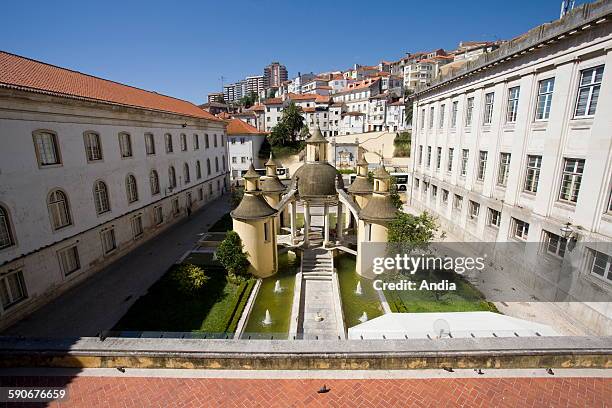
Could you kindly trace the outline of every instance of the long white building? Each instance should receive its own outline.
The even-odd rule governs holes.
[[[461,240],[491,242],[542,242],[540,257],[548,259],[562,259],[568,249],[567,231],[581,242],[612,242],[612,4],[605,0],[577,8],[562,19],[536,28],[465,66],[451,76],[439,78],[415,93],[412,152],[414,159],[413,189],[410,199],[413,206],[432,212],[438,216],[443,228]],[[612,293],[612,254],[593,248],[585,252],[581,278],[589,282],[591,290]],[[612,316],[609,303],[578,305],[567,302],[567,309],[596,332],[609,334],[612,329],[606,316]]]
[[[224,122],[189,102],[146,91],[6,53],[0,52],[0,232],[0,328],[5,327],[109,264],[221,194],[228,185],[227,150]]]

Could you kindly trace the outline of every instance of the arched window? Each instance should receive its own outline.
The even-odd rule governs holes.
[[[193,137],[193,146],[194,150],[198,150],[199,148],[199,136],[198,134],[194,134]]]
[[[87,132],[84,134],[85,142],[86,155],[88,161],[96,161],[103,159],[100,139],[98,134],[93,132]]]
[[[207,175],[211,175],[211,165],[210,160],[211,159],[207,158]]]
[[[173,166],[170,166],[168,171],[169,181],[169,187],[171,188],[175,188],[176,186],[176,177],[175,170]]]
[[[102,181],[97,181],[94,185],[94,201],[95,207],[97,214],[101,214],[110,211],[110,203],[108,194],[108,190],[106,184]]]
[[[0,206],[0,250],[11,246],[15,244],[12,234],[10,221],[8,211],[2,206]]]
[[[60,190],[52,190],[49,195],[48,202],[48,207],[50,214],[52,226],[55,230],[68,226],[72,224],[68,200],[66,194]]]
[[[189,167],[188,163],[185,163],[183,167],[183,174],[185,183],[189,183],[190,181],[190,176]]]
[[[215,157],[215,171],[218,172],[219,172],[219,162],[218,157]]]
[[[121,157],[124,158],[132,157],[133,155],[132,149],[131,138],[130,134],[122,132],[123,133],[119,133],[119,142]]]
[[[187,141],[186,136],[185,134],[181,134],[180,136],[181,150],[183,151],[187,151]]]
[[[152,170],[150,174],[150,181],[151,195],[155,195],[160,193],[159,177],[157,172],[156,170]]]
[[[128,175],[126,178],[126,188],[128,203],[132,203],[138,201],[138,193],[136,179],[133,175]]]
[[[196,177],[197,179],[201,179],[202,178],[201,169],[201,164],[199,160],[197,161],[196,162]]]

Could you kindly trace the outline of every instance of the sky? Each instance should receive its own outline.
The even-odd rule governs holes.
[[[541,0],[387,1],[275,1],[271,0],[129,1],[3,1],[1,11],[0,50],[13,53],[63,67],[198,103],[206,102],[207,93],[221,91],[221,76],[227,84],[251,75],[260,75],[267,64],[277,60],[288,68],[290,79],[299,73],[344,70],[355,64],[372,65],[382,60],[397,60],[406,53],[441,48],[453,50],[460,41],[510,39],[538,25],[559,18],[561,0]]]

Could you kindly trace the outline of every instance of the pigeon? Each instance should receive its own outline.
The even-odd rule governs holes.
[[[479,368],[480,369],[474,369],[475,372],[477,372],[477,374],[482,375],[485,373]]]
[[[454,372],[453,368],[451,367],[443,367],[445,366],[442,367],[445,371],[450,372]]]
[[[554,375],[554,373],[552,369],[553,368],[547,368],[546,371],[549,375]]]
[[[125,371],[126,371],[124,367],[116,367],[117,370],[123,373],[125,373]]]
[[[328,389],[324,383],[323,387],[322,387],[316,392],[319,393],[327,393],[331,390],[330,389],[329,387]]]

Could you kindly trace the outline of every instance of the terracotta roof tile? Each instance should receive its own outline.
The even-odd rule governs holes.
[[[266,105],[271,105],[282,104],[283,102],[281,98],[269,98],[264,101],[265,106]]]
[[[260,135],[264,136],[265,132],[260,131],[256,128],[239,119],[231,119],[227,127],[227,135],[242,135],[247,134]]]
[[[219,121],[219,119],[190,102],[111,81],[37,61],[5,52],[0,51],[0,87],[7,87],[49,94],[57,96],[83,99],[112,104],[163,112],[209,120]]]

